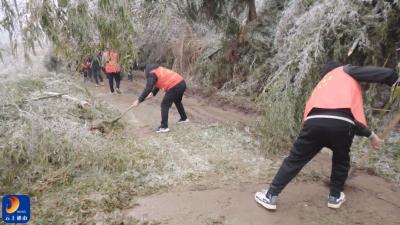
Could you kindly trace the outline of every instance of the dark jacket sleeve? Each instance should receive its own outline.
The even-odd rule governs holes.
[[[148,95],[153,91],[153,95],[154,93],[154,89],[153,89],[157,81],[157,77],[152,73],[151,73],[147,75],[147,80],[145,88],[142,93],[138,98],[139,102],[143,102]]]
[[[359,122],[357,121],[355,121],[355,133],[357,136],[370,137],[370,136],[372,133],[369,129]]]
[[[379,83],[385,84],[391,86],[397,81],[398,77],[396,73],[393,69],[381,67],[367,66],[359,67],[361,66],[353,66],[349,64],[345,66],[344,67],[344,71],[351,76],[356,80],[360,82]]]
[[[154,87],[152,91],[153,96],[156,96],[159,91],[159,89],[160,88]]]

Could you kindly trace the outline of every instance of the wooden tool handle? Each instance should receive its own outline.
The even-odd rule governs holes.
[[[386,128],[385,128],[380,137],[383,139],[386,139],[395,128],[400,121],[400,112],[397,112],[394,116],[392,120],[391,120]]]
[[[385,128],[379,137],[383,139],[386,139],[395,128],[400,121],[400,112],[397,112],[394,116],[393,118]],[[374,150],[372,147],[369,147],[369,149],[367,153],[361,158],[358,164],[358,167],[364,167]],[[355,167],[354,167],[350,170],[349,174],[352,175],[355,169]]]
[[[115,123],[116,122],[120,119],[129,111],[135,106],[131,105],[128,109],[125,110],[122,114],[111,121],[111,123]]]

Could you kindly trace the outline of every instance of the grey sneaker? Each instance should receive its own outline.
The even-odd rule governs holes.
[[[116,91],[119,95],[120,94],[122,93],[118,87],[116,90]]]
[[[159,127],[156,131],[156,133],[165,133],[170,131],[169,128],[165,128]]]
[[[330,208],[338,209],[345,201],[346,200],[345,198],[345,194],[342,192],[341,191],[339,199],[338,197],[331,196],[331,194],[328,198],[328,202],[327,206]]]
[[[255,195],[255,201],[261,205],[265,208],[269,210],[276,210],[277,208],[277,200],[278,196],[269,194],[267,190],[263,190],[265,191],[257,192]]]

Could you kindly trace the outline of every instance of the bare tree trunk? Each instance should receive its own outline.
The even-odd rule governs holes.
[[[255,0],[248,0],[248,5],[249,9],[248,13],[247,22],[248,23],[256,19],[257,18],[256,7]]]
[[[20,19],[21,14],[20,14],[18,5],[17,0],[15,0],[13,1],[17,16],[17,19],[19,27],[19,32],[17,31],[15,35],[16,35],[17,38],[15,39],[18,39],[18,37],[17,37],[19,33],[22,33],[22,26],[21,17]],[[17,45],[17,41],[19,40],[16,40],[16,42],[14,48],[15,48],[14,51],[16,52],[12,53],[16,55],[18,54]]]
[[[11,31],[7,31],[9,32],[9,37],[10,47],[11,55],[15,57],[17,56],[16,45],[18,44],[14,43],[13,37],[13,33]]]
[[[244,43],[244,38],[246,34],[248,31],[248,24],[257,18],[256,7],[255,0],[247,0],[249,9],[247,18],[245,22],[241,26],[238,39],[239,39],[239,46],[242,46]]]
[[[22,24],[20,20],[20,14],[18,5],[17,0],[15,0],[13,1],[17,16],[18,23],[21,30],[22,32]]]

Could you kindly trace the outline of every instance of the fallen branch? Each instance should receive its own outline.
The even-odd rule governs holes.
[[[352,46],[349,50],[347,55],[348,57],[351,56],[354,51],[357,47],[359,42],[360,42],[360,38],[357,38],[354,42]]]
[[[61,94],[52,95],[41,97],[36,98],[32,99],[29,100],[31,101],[36,101],[46,99],[53,98],[62,97],[60,96],[67,94],[65,93],[59,93]]]
[[[74,102],[78,104],[79,107],[83,109],[87,109],[91,106],[89,102],[82,100],[76,98],[68,95],[67,94],[63,94],[54,92],[45,92],[43,93],[51,95],[51,97],[57,97],[61,96],[61,98],[69,100]],[[50,97],[49,95],[48,97]]]

